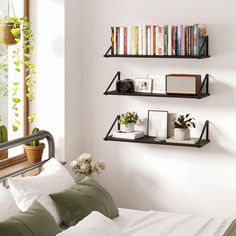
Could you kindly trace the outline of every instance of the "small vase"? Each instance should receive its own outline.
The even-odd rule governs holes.
[[[134,132],[134,123],[129,123],[131,124],[128,124],[127,128],[126,126],[121,124],[120,131],[128,133]]]
[[[174,138],[177,140],[189,140],[190,138],[190,129],[186,128],[175,128],[174,131]]]

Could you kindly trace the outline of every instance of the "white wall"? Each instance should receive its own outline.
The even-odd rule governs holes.
[[[103,159],[107,164],[107,170],[98,177],[99,181],[111,192],[120,207],[143,209],[156,209],[205,215],[226,216],[235,217],[236,181],[236,136],[235,110],[236,100],[236,46],[235,41],[236,37],[235,28],[236,16],[235,12],[236,4],[233,0],[226,1],[182,0],[176,1],[154,0],[139,1],[135,0],[122,0],[118,1],[104,0],[95,1],[91,0],[84,0],[83,5],[83,144],[83,151],[91,152],[97,159]],[[149,24],[191,24],[200,22],[206,24],[210,40],[210,50],[211,58],[202,60],[152,59],[131,59],[127,58],[109,59],[104,58],[103,55],[110,45],[110,27],[116,25]],[[198,127],[193,133],[198,136],[205,119],[210,119],[210,144],[200,149],[153,145],[106,142],[103,139],[116,115],[128,111],[137,111],[141,118],[145,118],[149,109],[157,109],[180,113],[190,113],[197,119]],[[104,96],[103,93],[110,81],[119,69],[124,77],[145,77],[149,73],[157,74],[178,73],[211,73],[210,91],[212,95],[206,99],[198,100],[133,97]],[[73,38],[73,28],[70,33]]]
[[[68,1],[60,0],[31,0],[31,15],[33,30],[36,37],[34,59],[36,63],[38,73],[37,78],[36,100],[32,110],[36,110],[36,120],[35,125],[42,129],[50,131],[54,136],[56,147],[56,156],[58,160],[66,160],[67,164],[81,153],[82,135],[81,127],[82,119],[81,113],[82,107],[82,49],[82,13],[81,0],[72,0]]]
[[[65,158],[68,163],[79,156],[81,152],[82,140],[82,76],[82,10],[82,0],[71,0],[69,1],[65,1]]]
[[[37,84],[35,104],[31,110],[36,111],[36,120],[33,126],[37,126],[41,129],[47,130],[52,133],[55,139],[57,158],[60,160],[64,160],[65,156],[65,55],[64,51],[65,49],[64,45],[65,39],[64,33],[65,29],[64,22],[65,18],[64,7],[64,0],[31,0],[31,15],[33,31],[36,37],[35,44],[34,58],[37,70]]]

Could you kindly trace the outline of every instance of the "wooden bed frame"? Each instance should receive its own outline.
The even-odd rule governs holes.
[[[0,177],[0,182],[3,182],[4,185],[6,185],[6,182],[9,177],[13,177],[21,175],[22,176],[27,172],[28,172],[37,168],[39,168],[51,158],[54,158],[55,156],[55,144],[53,136],[49,132],[44,130],[40,130],[37,134],[30,135],[20,138],[16,139],[3,143],[0,144],[0,151],[8,149],[28,143],[35,140],[41,140],[46,138],[47,139],[48,147],[48,157],[47,159],[37,163],[30,166],[11,173],[6,175],[2,177]]]

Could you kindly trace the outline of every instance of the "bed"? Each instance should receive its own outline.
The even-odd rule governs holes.
[[[39,133],[0,144],[0,151],[6,149],[27,143],[36,139],[47,139],[48,145],[48,158],[39,163],[10,174],[6,176],[0,177],[0,181],[5,185],[10,184],[10,191],[0,185],[0,235],[12,236],[17,235],[32,236],[30,235],[45,236],[75,236],[80,235],[87,236],[102,235],[119,236],[157,236],[161,235],[178,236],[236,236],[236,223],[234,219],[226,218],[218,218],[189,215],[158,211],[144,211],[120,208],[118,215],[115,210],[109,212],[106,208],[109,204],[113,204],[108,192],[101,198],[95,193],[98,199],[93,199],[90,205],[86,202],[86,197],[91,198],[88,194],[83,192],[80,196],[64,202],[63,211],[69,207],[76,209],[78,201],[83,201],[90,206],[83,216],[80,220],[75,219],[78,215],[73,213],[76,217],[68,222],[60,214],[60,207],[52,201],[56,200],[52,196],[57,197],[63,192],[63,197],[70,193],[67,188],[73,185],[74,181],[63,166],[55,160],[55,146],[53,137],[48,131],[40,131]],[[23,177],[25,173],[39,167],[43,167],[44,170],[37,176],[31,177]],[[95,206],[96,200],[99,205],[102,200],[111,201],[108,205]],[[12,229],[12,225],[17,224],[14,233],[8,233],[9,227]],[[20,223],[28,224],[28,220],[32,222],[25,228]],[[23,220],[17,217],[23,213]],[[35,230],[39,230],[41,233],[31,233]],[[106,192],[100,185],[98,189]],[[92,193],[96,192],[93,185]],[[37,222],[42,222],[43,227]],[[64,221],[69,224],[63,225]],[[47,229],[46,224],[51,229]],[[5,221],[9,224],[7,227]]]

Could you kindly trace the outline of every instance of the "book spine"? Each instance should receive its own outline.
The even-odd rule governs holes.
[[[159,42],[158,51],[159,55],[164,55],[164,28],[163,26],[159,26],[158,37],[158,44]]]
[[[111,54],[114,55],[114,51],[115,47],[114,42],[115,35],[114,34],[114,28],[116,27],[111,27],[111,46],[112,44]]]
[[[199,51],[203,44],[206,36],[206,26],[204,25],[199,25]],[[200,52],[198,53],[205,54],[206,54],[206,50],[204,47],[202,52]]]
[[[185,26],[181,25],[181,55],[184,56],[185,54],[185,32],[184,34],[185,30]]]
[[[116,54],[119,55],[120,53],[119,49],[120,43],[120,38],[119,31],[120,31],[119,27],[116,27]]]
[[[127,32],[128,34],[127,30],[128,32],[127,27],[124,27],[124,54],[127,55],[128,53],[128,45],[127,47],[128,42],[126,41],[128,41]]]
[[[136,26],[135,27],[135,36],[136,40],[135,49],[135,55],[138,55],[139,49],[139,38],[138,35],[139,37],[138,33],[139,34],[138,30],[139,32],[138,28],[140,27]]]
[[[179,26],[177,26],[177,48],[176,52],[177,50],[177,55],[181,55],[180,52],[181,52],[180,47],[181,49],[181,27]]]
[[[143,37],[142,39],[142,26],[138,26],[138,55],[142,55],[142,45],[143,47],[142,41]]]
[[[159,33],[159,27],[157,26],[155,26],[155,46],[154,50],[155,48],[154,52],[155,50],[155,55],[159,55],[158,49],[159,45],[158,39]]]
[[[147,55],[151,55],[151,27],[149,26],[147,26]]]
[[[120,55],[124,55],[124,27],[120,27],[120,47],[119,51]]]
[[[176,26],[173,26],[172,29],[172,55],[176,55],[176,37],[177,39],[176,30]]]
[[[191,29],[189,25],[188,28],[188,55],[191,55]]]
[[[164,27],[164,55],[168,55],[168,27],[166,24]]]
[[[191,51],[191,55],[194,55],[194,26],[191,26],[190,28],[191,34],[190,38],[191,36],[191,44],[190,42],[191,47],[190,45]]]
[[[143,37],[142,42],[142,55],[146,55],[146,27],[147,26],[143,25],[142,30],[142,39]]]
[[[127,51],[128,55],[132,55],[132,33],[131,26],[126,27],[128,28],[127,31],[128,31],[127,34],[128,34],[127,37],[127,49],[128,47]]]
[[[132,53],[130,54],[135,55],[136,47],[136,40],[135,36],[136,38],[135,31],[135,26],[131,26],[132,32]]]
[[[152,24],[150,27],[150,54],[153,55],[154,55],[154,27]]]
[[[168,55],[171,56],[172,54],[172,26],[170,25],[168,25]]]

